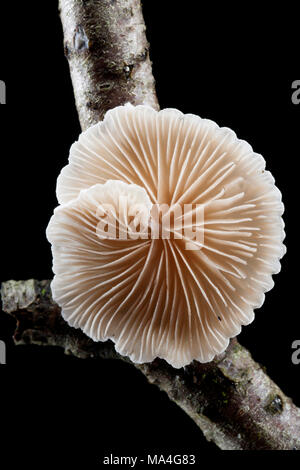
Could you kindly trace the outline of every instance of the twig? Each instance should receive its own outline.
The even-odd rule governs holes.
[[[183,369],[174,369],[161,359],[149,364],[135,365],[148,378],[149,382],[156,384],[194,420],[208,439],[213,441],[222,449],[300,449],[300,412],[270,379],[258,364],[253,361],[248,351],[233,340],[225,353],[210,363],[202,365],[196,362]],[[134,104],[148,104],[158,109],[150,63],[143,19],[139,0],[59,0],[65,40],[65,54],[68,58],[79,117],[83,129],[100,120],[108,109],[129,101]],[[52,301],[49,281],[8,281],[2,284],[3,310],[11,314],[18,321],[14,337],[15,344],[32,344],[61,346],[65,352],[81,358],[113,358],[127,360],[117,354],[111,342],[95,343],[80,331],[69,327],[61,317],[59,307]]]
[[[145,26],[142,14],[140,0],[59,0],[60,12],[64,34],[64,50],[70,66],[70,70],[78,113],[82,129],[86,128],[102,119],[107,110],[129,102],[133,104],[148,104],[158,110],[158,106],[149,56],[149,46],[145,34]]]
[[[182,369],[174,369],[164,361],[158,359],[148,364],[134,364],[147,378],[149,382],[158,386],[193,419],[203,432],[206,438],[216,443],[221,449],[234,450],[300,450],[300,411],[271,380],[259,365],[253,361],[249,352],[233,339],[227,351],[208,364],[200,364],[194,361],[191,365]],[[60,308],[51,299],[50,281],[8,281],[2,284],[1,292],[4,311],[11,314],[17,321],[17,327],[14,338],[16,344],[32,344],[62,347],[66,353],[82,358],[109,358],[129,360],[117,354],[111,342],[95,343],[79,330],[69,327],[60,314]]]

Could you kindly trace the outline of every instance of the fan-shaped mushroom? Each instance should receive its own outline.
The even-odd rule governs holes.
[[[250,323],[254,317],[253,310],[261,306],[264,300],[264,293],[273,287],[272,275],[280,270],[279,260],[285,253],[281,195],[270,173],[266,171],[263,157],[253,152],[252,147],[244,141],[238,139],[231,129],[220,128],[212,121],[170,109],[157,112],[146,106],[134,107],[128,104],[109,111],[103,121],[85,131],[71,148],[69,162],[58,177],[57,196],[61,205],[56,209],[47,229],[48,240],[52,243],[54,279],[52,283],[53,297],[62,308],[62,315],[71,326],[78,327],[96,341],[113,340],[119,354],[128,355],[134,363],[151,361],[156,357],[165,358],[173,367],[181,367],[195,360],[206,362],[226,349],[230,338],[239,334],[242,325]],[[175,237],[154,239],[145,235],[145,226],[151,227],[150,217],[151,209],[155,204],[182,207],[189,203],[195,210],[202,207],[203,215],[200,223],[192,219],[192,224],[201,226],[204,238],[199,249],[188,249],[184,239]],[[113,208],[106,229],[114,222],[126,231],[135,212],[134,204],[144,205],[145,210],[139,220],[144,223],[144,237],[105,237],[103,221],[107,214],[105,203]],[[124,205],[117,204],[122,194]]]

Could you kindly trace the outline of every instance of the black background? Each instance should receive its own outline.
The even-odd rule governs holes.
[[[297,13],[286,4],[277,11],[274,6],[266,13],[252,5],[222,9],[216,3],[209,8],[194,1],[183,2],[168,0],[163,2],[144,0],[143,6],[160,107],[173,107],[214,120],[220,125],[230,127],[264,156],[282,194],[286,209],[284,219],[286,224],[288,253],[283,260],[281,273],[275,276],[275,288],[269,293],[253,324],[244,328],[239,338],[240,342],[251,350],[255,360],[263,364],[272,378],[300,406],[299,374],[300,366],[293,365],[291,359],[293,341],[300,338],[300,321],[298,300],[299,280],[298,208],[299,204],[299,140],[300,105],[291,103],[292,82],[300,77],[296,38],[297,28]],[[206,452],[212,455],[220,453],[213,444],[207,443],[194,423],[156,387],[148,385],[144,377],[128,365],[110,361],[95,362],[67,357],[57,348],[14,347],[11,338],[14,327],[13,319],[0,314],[0,338],[7,343],[7,366],[0,366],[1,420],[1,452],[7,451],[12,463],[18,459],[30,463],[45,458],[61,462],[63,458],[86,458],[90,465],[98,465],[104,454],[135,455],[152,452],[196,453],[198,463]],[[0,107],[1,161],[1,280],[34,278],[43,279],[52,277],[50,247],[45,237],[45,229],[56,203],[55,186],[58,173],[67,162],[69,148],[80,132],[72,91],[67,62],[63,54],[62,34],[56,2],[23,2],[13,11],[4,5],[1,11],[1,48],[0,79],[7,83],[7,104]]]

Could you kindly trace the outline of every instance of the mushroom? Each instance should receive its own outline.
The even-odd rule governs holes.
[[[73,327],[80,328],[95,341],[113,340],[117,352],[138,363],[148,362],[159,356],[178,369],[193,361],[208,362],[227,348],[230,338],[239,334],[242,326],[254,321],[254,310],[263,304],[265,292],[273,287],[272,275],[280,271],[280,259],[285,253],[281,195],[271,174],[265,170],[265,160],[246,142],[238,139],[232,130],[220,127],[212,121],[190,114],[185,115],[174,109],[165,109],[158,112],[147,106],[133,106],[129,104],[109,110],[103,120],[82,133],[70,150],[69,164],[62,170],[57,182],[57,195],[60,205],[55,210],[47,229],[47,236],[52,245],[54,279],[52,283],[53,297],[61,307],[63,318]],[[163,237],[160,228],[158,237],[152,237],[152,209],[164,205],[171,208],[154,222],[159,228],[174,207],[191,207],[190,228],[198,229],[202,235],[202,241],[189,240],[185,235],[178,237],[178,222],[184,218],[174,214],[169,232],[170,237]],[[195,216],[200,207],[202,214],[200,220]]]

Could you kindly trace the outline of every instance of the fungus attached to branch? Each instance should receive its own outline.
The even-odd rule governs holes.
[[[194,360],[206,362],[225,350],[231,338],[239,334],[242,325],[250,324],[254,317],[253,310],[263,304],[265,292],[273,287],[272,275],[280,271],[280,259],[285,253],[281,195],[265,165],[263,157],[255,153],[249,144],[237,138],[234,132],[227,128],[219,128],[214,122],[171,109],[158,112],[147,106],[133,106],[128,104],[109,111],[104,120],[85,131],[71,148],[69,162],[58,177],[57,194],[60,205],[55,211],[47,230],[48,239],[52,243],[54,279],[52,285],[53,298],[62,307],[62,315],[70,325],[81,329],[95,341],[114,340],[117,351],[139,363],[152,361],[156,357],[162,358],[178,369]],[[154,213],[159,216],[153,223]]]

